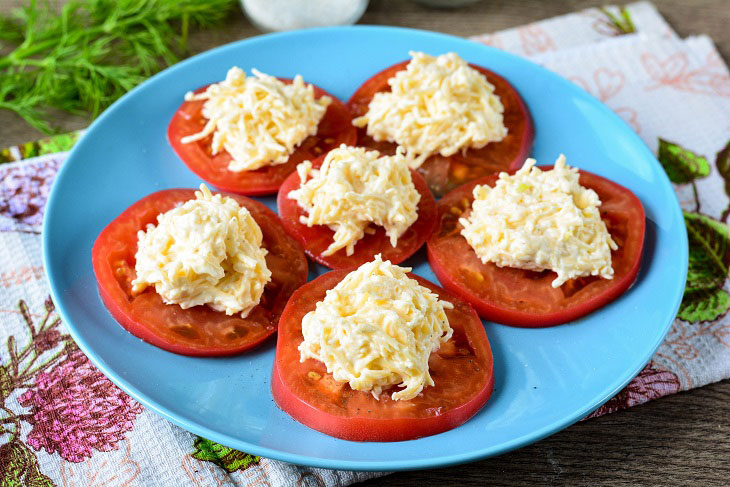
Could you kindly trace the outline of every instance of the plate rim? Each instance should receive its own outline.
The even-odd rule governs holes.
[[[361,471],[376,471],[413,470],[452,466],[503,454],[543,439],[574,424],[598,408],[625,387],[649,362],[667,335],[679,309],[688,271],[686,266],[682,267],[681,284],[673,297],[672,318],[668,320],[657,340],[641,363],[614,383],[609,392],[592,404],[580,408],[576,413],[499,445],[475,450],[465,453],[425,458],[392,461],[338,460],[304,456],[253,444],[213,430],[182,418],[167,410],[155,400],[149,398],[136,387],[106,365],[104,359],[96,354],[81,336],[70,318],[54,277],[57,273],[47,250],[51,245],[47,230],[56,208],[55,201],[59,199],[59,181],[63,180],[83,140],[80,140],[73,148],[55,178],[45,206],[42,228],[42,260],[50,291],[58,313],[75,342],[88,358],[108,379],[147,408],[187,431],[225,445],[267,458],[309,467]],[[552,78],[580,97],[589,100],[606,115],[625,127],[633,140],[631,145],[639,145],[658,168],[665,187],[672,188],[671,183],[656,158],[643,141],[624,121],[597,98],[561,76],[528,59],[458,36],[414,28],[362,24],[351,26],[322,27],[264,34],[242,39],[204,51],[172,65],[149,78],[122,96],[103,112],[85,131],[84,138],[91,136],[118,107],[158,78],[182,68],[214,53],[237,49],[239,45],[265,42],[269,39],[324,34],[330,32],[367,31],[425,35],[433,38],[466,43],[532,65],[541,71],[542,75]],[[688,259],[688,239],[685,231],[679,238],[682,262]],[[665,209],[681,216],[683,212],[673,189],[672,208]]]

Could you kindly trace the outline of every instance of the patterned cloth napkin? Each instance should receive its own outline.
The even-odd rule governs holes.
[[[40,224],[47,195],[56,173],[79,134],[72,134],[3,150],[0,157],[0,217],[0,463],[0,484],[43,486],[241,486],[346,485],[383,474],[361,473],[303,468],[239,452],[188,433],[147,410],[117,388],[96,369],[76,347],[57,316],[46,285],[41,258]],[[684,211],[690,240],[689,280],[679,317],[651,362],[627,388],[593,414],[603,414],[730,377],[730,286],[726,280],[730,263],[730,228],[724,223],[728,216],[730,185],[730,83],[727,68],[706,36],[679,39],[650,3],[643,2],[628,6],[628,19],[617,9],[584,11],[473,39],[529,58],[570,79],[597,97],[622,116],[658,155],[674,184]]]

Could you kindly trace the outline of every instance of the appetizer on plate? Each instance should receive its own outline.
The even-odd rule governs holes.
[[[490,397],[494,382],[492,353],[483,325],[470,305],[424,279],[409,273],[410,269],[394,265],[378,257],[354,270],[336,270],[323,275],[299,288],[291,298],[281,317],[271,385],[274,399],[278,406],[296,420],[311,428],[332,436],[354,441],[402,441],[440,433],[459,426],[479,411]]]
[[[238,67],[232,67],[224,80],[185,94],[185,100],[173,117],[168,128],[168,140],[177,154],[190,169],[204,180],[222,190],[241,194],[258,195],[275,193],[284,180],[300,162],[317,157],[342,144],[354,144],[356,136],[349,112],[343,103],[316,86],[305,83],[299,74],[293,80],[276,78],[254,70],[249,77]]]
[[[460,185],[493,172],[517,168],[527,157],[534,139],[534,128],[529,112],[518,93],[505,79],[482,67],[469,64],[453,52],[435,57],[419,52],[411,52],[412,59],[397,64],[378,73],[364,83],[349,100],[348,106],[354,118],[353,123],[358,129],[358,145],[376,149],[387,154],[395,153],[396,146],[404,147],[413,169],[418,168],[435,194],[440,195]]]
[[[436,220],[435,200],[422,177],[408,167],[407,161],[402,152],[389,156],[382,156],[376,151],[342,145],[312,162],[306,161],[298,166],[282,185],[278,195],[278,207],[285,229],[303,245],[307,254],[321,264],[334,269],[350,268],[371,261],[378,253],[396,265],[411,256],[421,247],[432,233]]]
[[[642,204],[631,191],[598,175],[568,167],[562,154],[553,167],[536,167],[534,159],[528,159],[523,167],[512,174],[504,172],[473,181],[454,190],[439,201],[437,229],[427,243],[429,263],[443,286],[472,304],[482,318],[500,323],[529,327],[550,326],[574,320],[614,300],[631,286],[639,271],[644,241],[645,217]]]
[[[199,191],[188,189],[173,189],[156,192],[133,204],[106,227],[95,241],[92,254],[93,266],[102,300],[114,318],[128,331],[153,345],[175,353],[200,356],[230,355],[252,348],[274,333],[285,304],[294,291],[306,281],[308,265],[300,245],[286,234],[277,216],[262,204],[241,195],[212,194],[204,184]]]

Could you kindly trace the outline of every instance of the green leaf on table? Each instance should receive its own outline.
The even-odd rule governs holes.
[[[224,469],[230,473],[239,470],[243,470],[250,466],[259,462],[260,457],[236,450],[204,438],[198,437],[194,443],[195,452],[190,455],[195,458],[204,461],[209,461]]]
[[[719,151],[716,155],[715,163],[719,173],[723,177],[725,190],[726,194],[730,197],[730,141],[728,141],[724,148]]]
[[[42,139],[38,140],[38,155],[43,155],[69,151],[79,138],[79,132],[70,132],[68,133],[60,134]]]
[[[707,290],[690,293],[684,295],[677,317],[683,320],[694,323],[704,321],[713,321],[727,312],[730,307],[730,295],[722,289]]]
[[[14,440],[0,446],[0,487],[16,487],[20,486],[31,487],[53,487],[54,485],[51,479],[41,472],[36,456],[26,445],[19,441]]]
[[[676,184],[684,184],[689,183],[698,178],[705,177],[710,174],[710,165],[706,158],[680,146],[680,145],[659,138],[658,158],[670,180]]]
[[[730,266],[730,226],[701,214],[684,212],[684,218],[688,234],[689,248],[688,274],[685,294],[701,291],[706,291],[718,289],[722,286],[727,277]]]

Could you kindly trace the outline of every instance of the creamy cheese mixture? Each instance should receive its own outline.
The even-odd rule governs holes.
[[[314,225],[326,225],[335,232],[333,242],[322,255],[330,255],[345,247],[347,255],[351,255],[356,244],[370,228],[371,223],[383,227],[394,248],[399,238],[418,218],[417,209],[420,196],[413,183],[406,159],[400,151],[394,156],[380,156],[379,152],[342,145],[327,154],[320,169],[313,169],[309,160],[297,166],[297,170],[300,180],[304,182],[299,189],[289,192],[288,197],[297,201],[298,205],[306,211],[307,215],[301,217],[301,222],[310,227]]]
[[[235,172],[255,170],[265,166],[284,163],[299,144],[309,136],[316,134],[318,125],[332,100],[327,95],[315,100],[313,85],[305,84],[300,74],[296,76],[291,84],[286,84],[276,78],[252,69],[253,77],[248,77],[239,67],[233,67],[228,72],[225,80],[211,85],[201,94],[187,93],[184,100],[205,100],[201,114],[209,120],[201,132],[181,139],[182,143],[189,143],[204,138],[213,133],[211,148],[214,155],[224,149],[233,157],[227,169]]]
[[[309,357],[323,362],[335,380],[349,383],[351,389],[371,392],[376,399],[384,389],[394,384],[404,388],[391,394],[392,400],[408,400],[417,396],[425,386],[434,385],[428,366],[429,355],[452,337],[453,333],[444,310],[454,308],[451,303],[439,300],[437,295],[406,275],[411,269],[394,265],[377,255],[374,260],[349,273],[338,285],[327,291],[325,299],[316,304],[315,310],[306,314],[302,321],[303,342],[299,346],[302,363]]]
[[[561,154],[552,170],[543,171],[535,166],[535,159],[528,159],[522,168],[512,176],[502,172],[493,189],[486,185],[475,186],[473,193],[474,199],[469,217],[459,219],[463,229],[461,233],[483,262],[493,262],[500,267],[506,266],[539,271],[549,269],[559,274],[551,286],[558,287],[569,279],[593,275],[608,279],[613,277],[610,251],[618,248],[608,232],[599,212],[600,200],[595,191],[581,187],[577,169],[569,167]]]
[[[401,70],[387,81],[392,91],[376,93],[371,101],[365,114],[353,120],[353,124],[358,127],[367,127],[367,133],[377,141],[392,141],[406,149],[412,167],[418,167],[431,155],[438,154],[449,156],[471,148],[482,148],[488,143],[502,140],[508,134],[503,119],[503,106],[498,96],[494,95],[494,86],[478,71],[472,68],[454,52],[435,57],[419,52],[411,52],[412,59],[405,70]]]
[[[224,312],[229,315],[240,313],[243,318],[258,304],[271,275],[265,260],[267,252],[262,246],[262,231],[247,209],[241,206],[232,198],[213,195],[205,185],[201,185],[200,190],[195,192],[196,198],[158,216],[156,226],[151,224],[143,231],[138,231],[138,250],[136,254],[136,279],[132,282],[133,292],[138,293],[152,285],[166,304],[178,304],[184,309],[194,306],[206,304],[215,310]]]

